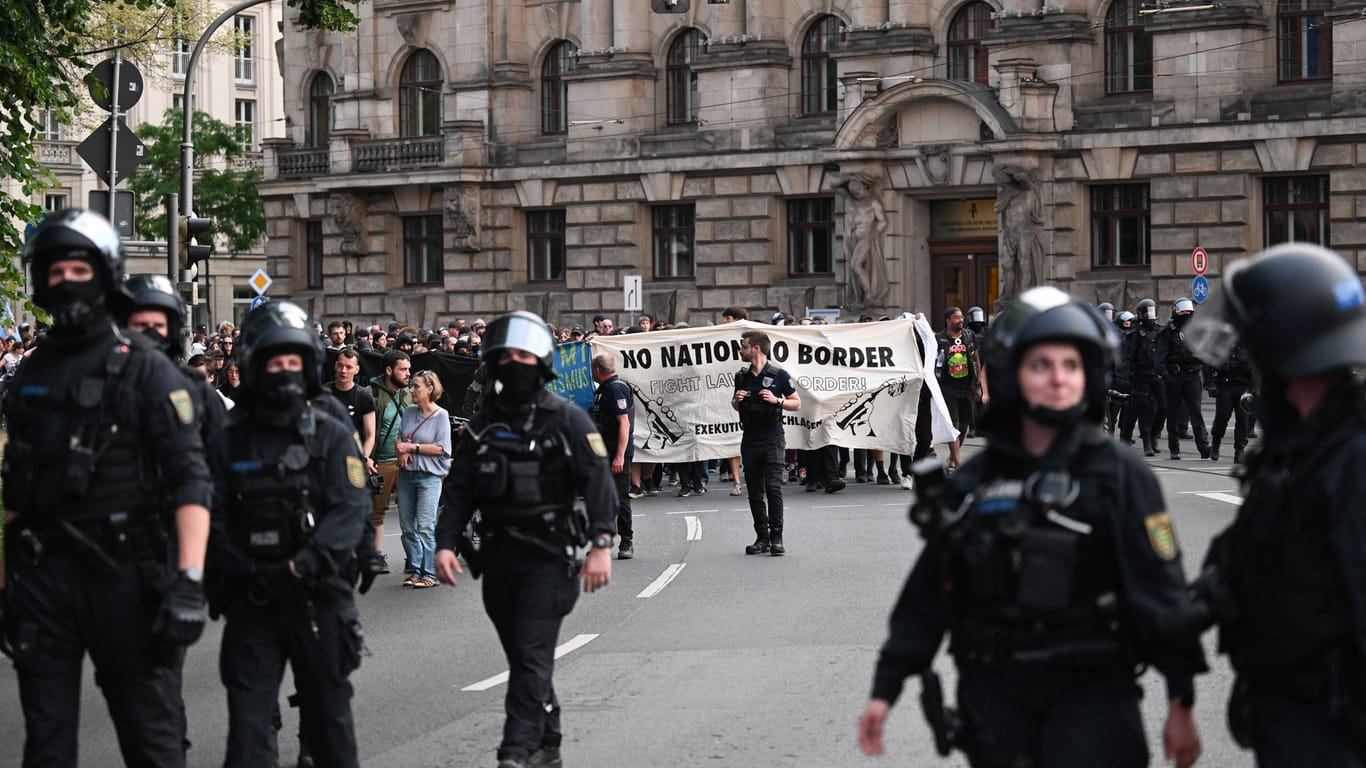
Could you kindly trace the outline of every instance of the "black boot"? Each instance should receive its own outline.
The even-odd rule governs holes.
[[[781,556],[785,554],[785,549],[782,540],[782,533],[779,531],[770,532],[768,549],[771,556]]]
[[[1219,461],[1220,458],[1219,453],[1219,446],[1218,442],[1212,442],[1208,454],[1208,458],[1213,461]]]
[[[754,544],[745,546],[745,555],[751,555],[764,553],[770,551],[771,546],[769,538],[760,536],[756,538]]]
[[[1155,457],[1157,453],[1155,445],[1155,440],[1150,437],[1142,438],[1144,445],[1144,457]]]
[[[547,747],[543,746],[530,756],[527,763],[528,768],[562,768],[562,761],[559,749],[554,747]]]

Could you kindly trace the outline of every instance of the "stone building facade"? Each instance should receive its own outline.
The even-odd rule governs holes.
[[[848,315],[940,310],[949,305],[993,307],[1006,294],[1046,281],[1083,297],[1130,307],[1147,295],[1165,304],[1192,291],[1191,252],[1207,249],[1212,278],[1230,261],[1289,238],[1327,243],[1366,269],[1366,90],[1366,5],[1361,0],[1093,1],[1055,6],[1017,0],[693,0],[687,13],[654,13],[644,0],[370,0],[359,31],[335,36],[285,25],[284,67],[289,136],[266,146],[268,253],[277,287],[322,317],[440,324],[453,317],[529,308],[559,323],[584,323],[600,310],[623,316],[625,276],[643,276],[645,311],[672,322],[707,323],[735,303],[758,315],[838,306]]]

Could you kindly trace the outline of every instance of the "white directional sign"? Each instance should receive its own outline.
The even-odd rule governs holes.
[[[274,281],[263,268],[258,268],[249,279],[250,286],[255,290],[258,295],[263,295]]]
[[[624,279],[624,310],[628,312],[639,312],[643,310],[643,284],[642,277],[638,275],[627,275]]]

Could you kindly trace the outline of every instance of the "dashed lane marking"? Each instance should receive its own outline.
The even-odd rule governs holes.
[[[682,510],[665,512],[666,515],[692,515],[704,513],[710,513],[719,512],[719,509],[699,509],[697,510]]]
[[[1195,492],[1194,495],[1213,500],[1223,502],[1236,506],[1240,506],[1243,502],[1243,498],[1235,494],[1222,492]]]
[[[695,516],[686,516],[685,520],[687,527],[686,541],[699,541],[702,537],[702,531],[700,519]]]
[[[599,636],[598,634],[579,634],[555,649],[554,657],[558,659],[575,650],[584,646]],[[503,672],[499,674],[462,688],[461,691],[484,691],[507,682],[509,678],[509,672]]]
[[[652,582],[642,591],[637,596],[637,598],[649,598],[654,596],[661,592],[685,567],[686,563],[671,564],[665,569],[663,573]]]
[[[809,508],[813,510],[860,508],[866,506],[861,504],[851,504],[849,505],[834,505],[814,506]]]

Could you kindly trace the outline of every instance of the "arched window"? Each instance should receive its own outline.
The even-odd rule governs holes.
[[[562,41],[551,48],[543,63],[541,79],[542,129],[543,134],[561,134],[567,132],[568,124],[567,95],[568,83],[561,76],[573,69],[577,48],[572,42]]]
[[[1152,91],[1153,75],[1153,57],[1151,36],[1142,25],[1138,0],[1115,0],[1107,13],[1105,23],[1105,68],[1107,93],[1111,94],[1148,91]]]
[[[696,123],[698,119],[699,96],[697,82],[697,73],[692,67],[699,59],[701,46],[704,39],[700,31],[695,29],[687,29],[678,35],[669,49],[666,60],[667,123],[671,125]]]
[[[989,85],[988,51],[981,39],[996,26],[992,16],[992,6],[979,0],[967,4],[956,13],[949,27],[947,36],[948,58],[948,79],[975,82],[985,85]]]
[[[810,26],[803,40],[801,55],[802,77],[802,113],[806,115],[832,114],[837,108],[837,64],[829,53],[839,31],[840,23],[836,16],[826,15],[819,18]]]
[[[1279,0],[1277,14],[1278,79],[1283,82],[1290,81],[1329,79],[1332,75],[1332,26],[1325,14],[1332,6],[1332,0]]]
[[[331,105],[331,98],[335,91],[334,82],[328,74],[320,72],[314,76],[310,85],[307,127],[307,145],[314,147],[327,147],[333,125],[333,115]]]
[[[400,78],[400,135],[404,137],[433,136],[440,132],[440,123],[442,79],[439,62],[430,51],[420,49],[413,53],[404,65]]]

